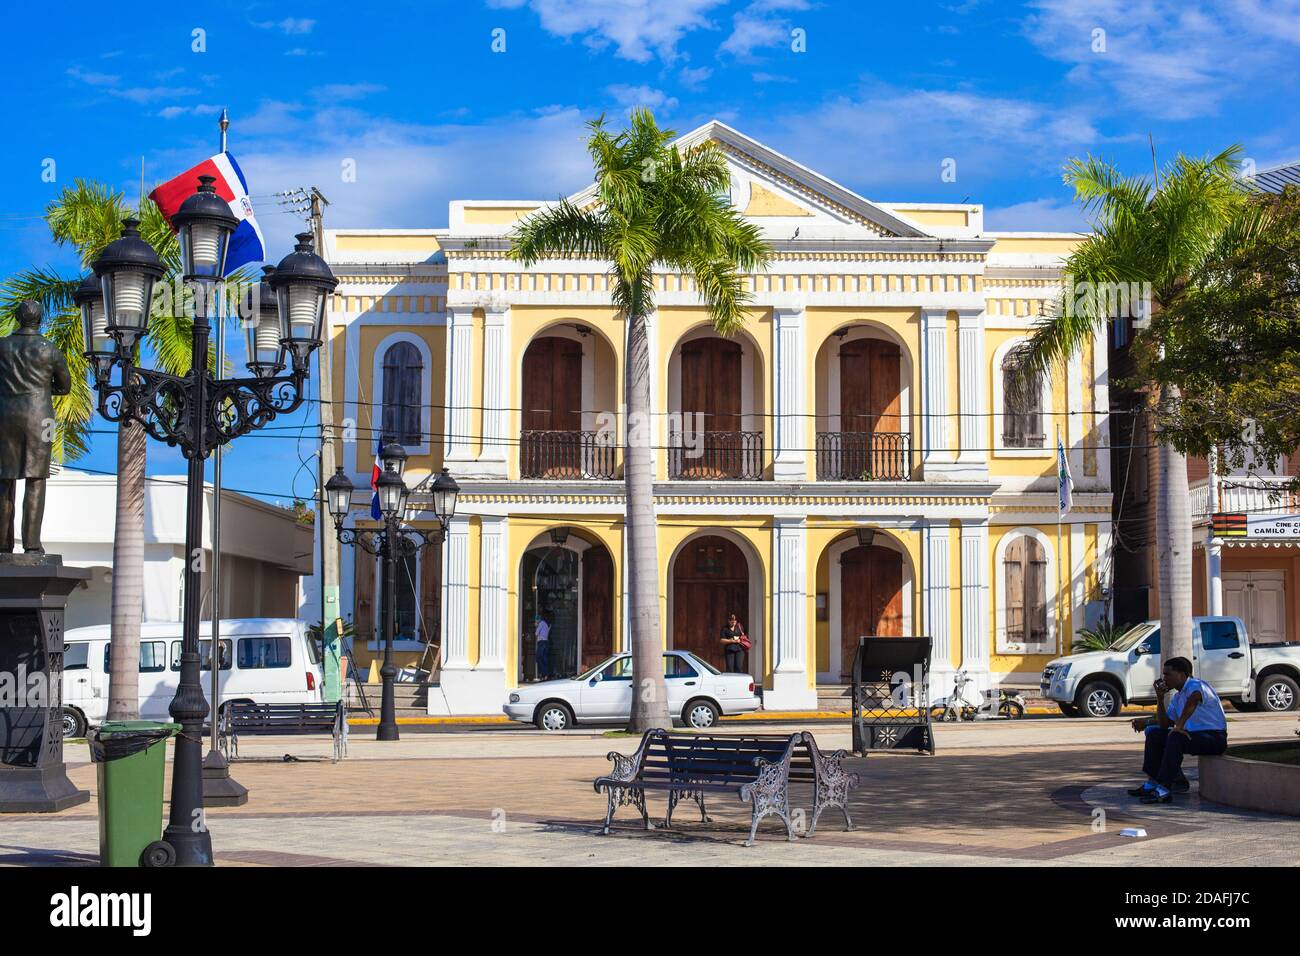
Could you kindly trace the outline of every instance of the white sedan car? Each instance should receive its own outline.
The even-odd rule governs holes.
[[[545,731],[562,731],[579,723],[614,723],[626,721],[630,715],[633,689],[631,655],[621,654],[610,658],[578,677],[524,685],[511,693],[502,710],[510,719],[533,724]],[[663,654],[670,714],[688,726],[699,729],[713,727],[721,716],[756,711],[761,703],[750,674],[723,673],[694,655],[683,651],[669,651]]]

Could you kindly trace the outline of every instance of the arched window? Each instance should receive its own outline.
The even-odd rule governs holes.
[[[1047,574],[1047,554],[1041,542],[1027,535],[1019,535],[1007,547],[1002,560],[1005,584],[1005,640],[1012,645],[1045,645],[1048,641]]]
[[[1002,443],[1006,448],[1045,448],[1046,437],[1043,422],[1043,406],[1041,381],[1037,380],[1023,387],[1018,386],[1015,380],[1018,368],[1015,352],[1006,357],[1002,363],[1003,429]]]
[[[414,446],[424,444],[426,440],[420,429],[423,367],[420,351],[411,342],[399,341],[388,348],[384,354],[382,370],[382,436],[395,438],[399,444]]]

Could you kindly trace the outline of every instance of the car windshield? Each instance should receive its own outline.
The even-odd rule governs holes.
[[[1123,635],[1111,646],[1111,650],[1124,651],[1131,650],[1155,629],[1155,625],[1148,623],[1144,623],[1135,626]]]

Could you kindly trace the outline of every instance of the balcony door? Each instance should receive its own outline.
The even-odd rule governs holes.
[[[842,676],[850,674],[860,636],[903,636],[904,615],[902,554],[894,549],[878,546],[867,548],[857,546],[844,552],[840,559],[840,668]]]
[[[563,337],[548,336],[535,339],[525,352],[522,371],[522,408],[521,475],[527,478],[579,478],[583,476],[582,446],[582,344]]]
[[[743,366],[742,348],[738,342],[721,338],[701,338],[682,344],[680,352],[681,409],[683,417],[682,447],[673,449],[673,477],[696,479],[734,478],[757,478],[761,469],[761,448],[755,445],[755,438],[742,430]]]
[[[881,339],[861,338],[844,342],[839,349],[839,380],[842,477],[853,479],[902,479],[907,477],[906,445],[902,439],[901,400],[901,350],[895,343]]]

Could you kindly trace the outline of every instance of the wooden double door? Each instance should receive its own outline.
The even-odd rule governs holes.
[[[874,545],[869,548],[858,546],[844,552],[840,559],[840,676],[850,675],[860,636],[904,636],[903,603],[903,566],[901,553],[889,548]]]
[[[603,546],[593,545],[579,553],[567,548],[536,548],[527,552],[521,562],[520,679],[528,682],[539,677],[536,655],[536,622],[539,614],[549,623],[550,673],[552,677],[572,677],[589,669],[612,655],[614,647],[614,569],[610,553]]]
[[[522,398],[521,475],[526,478],[578,478],[583,476],[582,407],[582,344],[559,336],[544,336],[533,341],[526,350],[522,365]]]
[[[749,567],[744,555],[734,543],[719,536],[703,536],[689,541],[677,555],[673,568],[672,646],[676,649],[689,651],[721,670],[726,667],[720,633],[730,614],[735,613],[752,639],[753,629],[748,617],[749,605]],[[747,658],[745,665],[752,670],[753,662]]]

